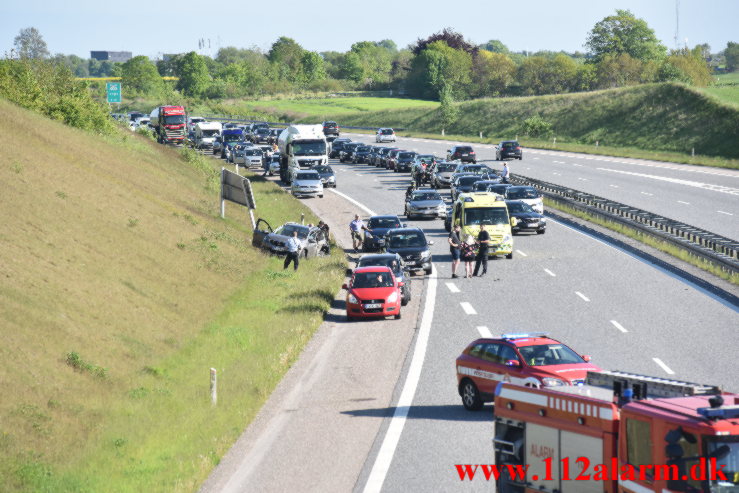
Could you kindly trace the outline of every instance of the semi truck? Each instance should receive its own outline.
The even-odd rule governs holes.
[[[328,148],[322,125],[290,125],[281,132],[278,138],[278,146],[281,158],[280,167],[280,175],[282,182],[291,183],[294,176],[301,168],[309,168],[318,164],[328,164]]]
[[[172,143],[181,145],[184,144],[188,133],[186,124],[187,118],[187,114],[183,106],[159,106],[152,111],[150,115],[150,124],[156,134],[157,142],[164,144]]]
[[[494,471],[499,493],[669,493],[676,492],[739,493],[739,394],[723,392],[719,387],[615,371],[588,372],[585,385],[538,388],[500,382],[495,391]]]
[[[221,134],[222,126],[220,122],[200,122],[195,124],[195,147],[198,149],[212,149],[215,139]]]
[[[230,143],[243,142],[245,141],[245,133],[242,128],[234,127],[229,128],[224,128],[220,139],[221,145],[220,150],[221,158],[226,158],[227,145]],[[215,154],[215,148],[214,151]]]

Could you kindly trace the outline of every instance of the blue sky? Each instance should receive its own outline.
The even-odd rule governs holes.
[[[280,0],[257,2],[253,0],[213,1],[180,0],[175,2],[130,0],[126,1],[76,0],[57,2],[30,0],[16,2],[1,0],[0,5],[0,48],[4,54],[12,48],[14,38],[21,28],[33,26],[40,30],[52,53],[74,54],[88,59],[90,50],[128,51],[155,59],[162,53],[177,53],[198,50],[198,38],[210,39],[210,49],[200,50],[202,54],[215,55],[219,46],[258,47],[266,50],[281,35],[292,37],[307,49],[317,51],[347,51],[355,41],[393,39],[401,48],[444,27],[452,27],[474,43],[482,43],[490,39],[500,39],[513,51],[546,49],[550,50],[583,51],[587,34],[597,21],[619,9],[628,9],[647,22],[666,46],[674,47],[676,0],[524,0],[502,2],[498,0],[409,0],[361,1],[347,0],[343,2]],[[714,52],[724,48],[728,41],[739,42],[739,0],[680,0],[680,43],[687,39],[690,46],[707,41]],[[265,5],[270,10],[262,11],[255,5]]]

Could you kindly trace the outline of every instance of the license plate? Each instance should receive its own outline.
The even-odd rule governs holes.
[[[379,240],[377,241],[378,245],[383,245],[385,244],[385,240]]]
[[[365,304],[364,307],[366,309],[376,309],[381,308],[382,304],[378,304],[374,303],[376,304]]]
[[[529,228],[530,227],[534,227],[538,226],[539,223],[537,222],[532,222],[528,223]]]
[[[462,154],[463,157],[465,157],[469,156],[469,154]]]

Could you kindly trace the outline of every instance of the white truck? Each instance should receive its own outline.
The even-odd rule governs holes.
[[[290,184],[299,169],[306,169],[319,164],[328,164],[328,148],[322,125],[290,125],[278,136],[278,146],[281,158],[280,167],[280,176],[283,182]]]
[[[195,148],[200,149],[212,149],[215,138],[221,134],[222,130],[222,124],[219,122],[199,122],[195,124]]]

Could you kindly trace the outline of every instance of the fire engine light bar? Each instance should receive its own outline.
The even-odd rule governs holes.
[[[717,408],[712,408],[708,407],[704,408],[698,408],[697,411],[698,413],[708,419],[730,419],[739,417],[739,404],[734,406],[729,406]]]
[[[503,339],[519,339],[523,338],[544,337],[548,337],[548,334],[543,332],[531,332],[533,333],[511,334],[504,334],[500,337]]]

